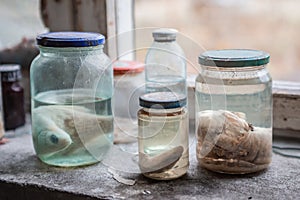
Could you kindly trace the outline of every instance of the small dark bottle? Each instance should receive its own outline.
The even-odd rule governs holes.
[[[21,77],[20,65],[11,64],[7,64],[5,65],[1,65],[0,68],[1,73],[2,93],[3,106],[4,116],[4,122],[5,130],[10,130],[15,129],[25,124],[25,120],[24,99],[24,90],[22,86],[20,85],[19,81]]]

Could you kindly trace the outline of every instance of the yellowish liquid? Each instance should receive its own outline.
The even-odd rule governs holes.
[[[167,180],[177,178],[185,174],[188,168],[189,163],[188,140],[188,122],[187,113],[184,113],[172,116],[149,116],[149,114],[140,110],[139,113],[139,149],[140,155],[143,154],[147,155],[150,159],[156,156],[156,157],[174,148],[179,146],[183,147],[183,151],[180,157],[174,162],[167,166],[163,166],[159,169],[149,170],[143,172],[144,175],[150,178],[160,180]]]

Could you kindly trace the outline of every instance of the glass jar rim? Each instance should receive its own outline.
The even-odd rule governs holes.
[[[155,41],[160,42],[164,42],[175,41],[176,39],[176,38],[178,31],[176,29],[166,28],[159,28],[161,29],[157,29],[152,32],[152,35]]]

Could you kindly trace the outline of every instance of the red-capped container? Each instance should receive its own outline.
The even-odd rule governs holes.
[[[139,109],[139,96],[145,93],[145,84],[144,63],[136,61],[132,61],[118,60],[113,63],[114,77],[114,89],[115,87],[114,96],[115,103],[114,114],[116,117],[129,118],[136,118],[136,114]]]

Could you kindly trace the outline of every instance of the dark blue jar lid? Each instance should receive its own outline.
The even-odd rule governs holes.
[[[143,95],[139,98],[139,102],[140,106],[147,108],[162,109],[169,109],[182,107],[186,105],[186,96],[184,96],[184,95],[172,92],[156,92],[154,93],[148,93]]]
[[[105,37],[102,35],[98,33],[86,32],[49,32],[51,33],[46,33],[38,35],[36,39],[37,40],[37,44],[42,46],[49,47],[83,47],[96,46],[101,45],[105,43]]]
[[[227,49],[223,50],[215,50],[207,51],[203,53],[199,56],[199,64],[206,66],[228,67],[241,67],[258,66],[267,64],[269,61],[270,55],[267,53],[263,51],[246,49]]]

